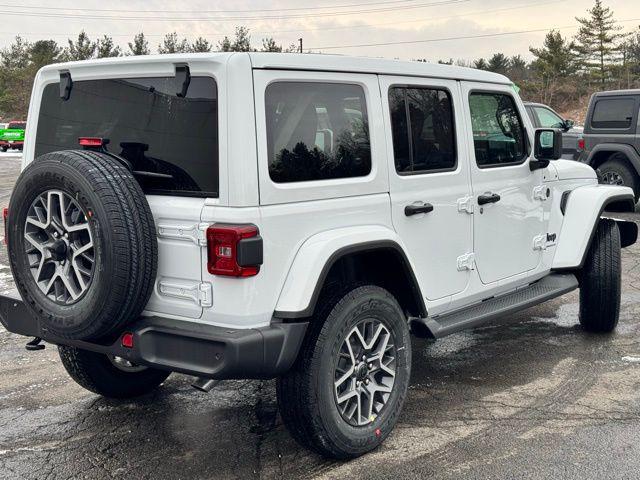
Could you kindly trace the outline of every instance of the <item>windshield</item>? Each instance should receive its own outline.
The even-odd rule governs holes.
[[[15,129],[24,130],[26,127],[26,122],[10,122],[7,128],[10,129]]]
[[[535,107],[534,109],[539,120],[541,127],[546,128],[561,128],[564,124],[564,120],[554,112],[547,108],[539,107]]]
[[[97,137],[109,140],[108,150],[123,157],[131,163],[137,179],[146,193],[214,197],[218,197],[218,116],[217,85],[211,77],[192,77],[186,98],[177,97],[175,77],[109,79],[74,82],[69,101],[60,99],[58,82],[45,87],[39,114],[35,150],[36,157],[48,152],[78,148],[78,137]]]

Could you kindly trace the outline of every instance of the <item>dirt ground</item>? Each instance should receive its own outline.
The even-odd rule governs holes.
[[[623,251],[623,292],[620,326],[613,335],[588,335],[577,326],[578,292],[512,316],[507,323],[458,334],[437,341],[413,340],[414,363],[409,397],[397,428],[380,449],[350,463],[329,462],[301,448],[291,439],[278,415],[273,381],[225,381],[207,395],[191,389],[189,376],[173,375],[155,394],[135,401],[112,402],[87,392],[68,378],[52,345],[40,352],[26,352],[23,339],[0,329],[0,479],[133,478],[165,479],[258,478],[432,478],[436,479],[485,478],[613,479],[638,478],[640,469],[640,269],[640,247],[635,246]],[[0,208],[7,205],[11,187],[19,171],[19,157],[6,155],[0,156]],[[4,248],[0,247],[0,294],[13,289]]]

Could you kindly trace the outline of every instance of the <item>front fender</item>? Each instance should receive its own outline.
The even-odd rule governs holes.
[[[605,211],[626,212],[633,212],[635,208],[633,189],[626,187],[603,185],[589,185],[576,188],[570,192],[564,212],[564,219],[552,265],[552,269],[572,269],[582,267],[600,218]]]
[[[297,253],[295,257],[278,300],[274,316],[278,318],[298,318],[307,317],[312,314],[324,280],[330,268],[337,259],[346,254],[361,251],[371,250],[379,248],[392,248],[398,251],[404,258],[412,273],[416,270],[406,256],[404,245],[397,233],[389,228],[378,225],[370,225],[335,229],[319,233],[306,240]]]

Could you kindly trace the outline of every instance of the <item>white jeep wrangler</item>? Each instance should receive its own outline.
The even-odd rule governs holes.
[[[134,57],[51,65],[38,72],[32,95],[22,173],[13,191],[6,223],[10,264],[21,299],[2,297],[0,315],[6,330],[34,338],[27,348],[40,349],[42,340],[58,345],[62,362],[72,378],[85,388],[108,397],[127,398],[153,391],[174,371],[197,376],[199,388],[210,389],[215,379],[276,378],[281,418],[298,441],[328,457],[347,458],[360,455],[378,446],[395,426],[406,396],[411,367],[410,333],[437,338],[472,327],[580,288],[580,321],[587,330],[609,332],[617,325],[621,291],[620,249],[637,241],[636,223],[603,218],[605,212],[634,211],[634,196],[630,188],[599,185],[591,167],[561,159],[561,132],[534,129],[508,78],[481,71],[447,66],[322,55],[234,53]]]

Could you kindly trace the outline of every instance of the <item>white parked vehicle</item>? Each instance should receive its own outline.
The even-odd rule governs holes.
[[[227,53],[131,57],[45,66],[37,75],[31,101],[23,170],[12,196],[6,223],[11,268],[22,299],[1,297],[0,316],[7,330],[35,338],[27,348],[40,349],[42,340],[58,345],[64,367],[81,386],[104,396],[126,398],[152,391],[173,371],[197,376],[199,388],[210,389],[214,380],[237,378],[276,378],[282,419],[299,442],[327,456],[346,459],[375,449],[394,428],[405,399],[411,371],[411,333],[439,338],[581,288],[579,320],[588,331],[611,331],[618,322],[620,298],[620,249],[637,241],[636,223],[603,218],[608,212],[633,211],[635,198],[630,188],[599,185],[591,167],[561,159],[561,132],[533,129],[522,102],[505,76],[450,66],[321,55]]]

